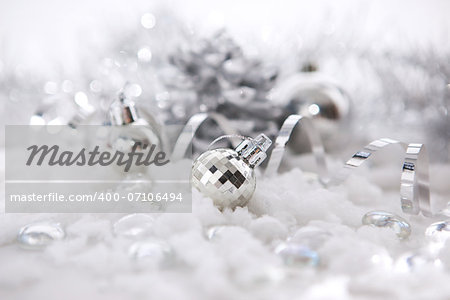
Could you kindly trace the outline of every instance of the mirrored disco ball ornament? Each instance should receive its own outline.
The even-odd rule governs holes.
[[[304,72],[298,73],[281,81],[271,94],[271,98],[277,103],[282,106],[287,114],[299,114],[315,120],[315,125],[318,129],[327,148],[332,149],[333,147],[345,144],[345,139],[350,135],[342,136],[342,128],[346,128],[351,120],[351,112],[352,108],[350,98],[340,86],[337,82],[317,72]],[[305,139],[301,136],[293,136],[292,143],[292,147],[294,151],[299,152],[309,151],[308,145],[304,145]]]
[[[270,139],[264,134],[260,134],[255,139],[245,138],[234,150],[221,148],[206,151],[195,160],[192,169],[192,184],[203,194],[213,200],[215,205],[220,209],[228,207],[232,209],[238,206],[245,206],[251,198],[255,190],[256,184],[256,180],[254,172],[254,168],[260,164],[267,156],[266,152],[272,143]]]

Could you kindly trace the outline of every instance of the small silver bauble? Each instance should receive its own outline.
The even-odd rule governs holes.
[[[192,172],[192,184],[203,194],[211,198],[216,206],[220,209],[228,207],[233,209],[238,206],[244,206],[251,198],[254,192],[256,185],[256,180],[254,172],[254,168],[260,164],[266,157],[266,153],[272,142],[266,135],[261,134],[255,139],[246,139],[239,144],[234,150],[230,149],[220,149],[208,150],[197,158],[193,165]]]
[[[148,114],[146,119],[140,117],[139,112],[134,101],[124,94],[126,92],[120,92],[117,100],[113,102],[110,108],[110,118],[111,124],[115,126],[111,131],[108,140],[108,145],[113,149],[127,153],[131,152],[135,146],[137,152],[148,151],[149,148],[154,146],[156,150],[164,150],[164,145],[161,129],[156,119],[152,119]],[[143,165],[142,167],[135,167],[133,171],[144,173],[146,169]]]
[[[275,92],[278,101],[288,106],[288,108],[293,110],[292,113],[297,113],[314,118],[338,121],[347,119],[351,111],[351,103],[348,96],[337,82],[317,72],[307,72],[305,73],[299,73],[285,80],[278,88]]]
[[[273,90],[271,96],[277,103],[283,107],[287,114],[299,114],[315,120],[315,125],[318,129],[321,135],[327,149],[333,149],[346,143],[347,134],[344,136],[341,131],[348,132],[348,125],[351,121],[352,113],[352,103],[348,95],[340,86],[337,82],[318,72],[302,72],[285,79]],[[293,151],[302,152],[309,151],[309,145],[304,143],[305,139],[301,132],[297,135],[293,136],[291,143]]]

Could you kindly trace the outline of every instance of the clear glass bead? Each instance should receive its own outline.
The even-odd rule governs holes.
[[[154,219],[153,217],[145,214],[131,214],[123,217],[114,223],[113,227],[113,231],[116,236],[120,236],[130,238],[140,238],[148,235],[152,232]]]
[[[412,271],[425,266],[433,266],[438,268],[442,268],[442,263],[440,259],[436,258],[434,255],[423,249],[415,251],[406,253],[399,257],[397,261],[395,266],[398,271],[404,271],[402,272]]]
[[[275,253],[282,258],[285,265],[290,266],[297,267],[310,266],[314,267],[318,265],[320,260],[318,253],[306,246],[296,243],[289,242],[281,244],[275,249]]]
[[[210,240],[213,240],[220,236],[221,232],[222,232],[231,226],[221,225],[217,225],[219,226],[213,226],[207,229],[206,233],[206,237]]]
[[[128,253],[131,258],[137,261],[144,262],[161,266],[165,266],[173,263],[174,253],[172,248],[169,244],[164,241],[158,240],[148,240],[136,242],[130,246]]]
[[[290,242],[301,244],[311,248],[312,249],[317,249],[323,245],[332,235],[331,233],[323,229],[314,227],[305,227],[300,229],[292,236],[287,240]]]
[[[58,223],[43,223],[35,223],[27,225],[20,229],[17,239],[21,246],[28,249],[39,249],[44,247],[48,245],[54,241],[63,239],[65,237],[65,233],[60,224]]]
[[[429,225],[425,231],[425,235],[433,241],[436,242],[440,242],[442,243],[446,241],[450,236],[450,221],[442,221],[431,224],[430,227]]]
[[[362,225],[368,225],[378,227],[389,227],[394,231],[398,238],[403,239],[408,238],[411,233],[411,226],[407,221],[400,217],[394,214],[388,212],[382,211],[372,211],[365,214],[362,219]]]

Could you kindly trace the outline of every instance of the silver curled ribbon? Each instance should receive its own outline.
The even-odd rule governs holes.
[[[218,126],[226,135],[235,136],[239,135],[237,131],[233,127],[227,119],[227,118],[223,116],[216,113],[197,113],[190,118],[187,122],[179,136],[176,142],[171,156],[173,160],[177,160],[181,159],[185,156],[186,152],[191,144],[196,132],[200,127],[206,120],[211,119],[216,122]],[[233,146],[237,146],[236,142],[231,142]]]
[[[321,182],[327,186],[340,184],[346,180],[350,174],[376,152],[390,145],[399,145],[405,152],[405,157],[403,162],[400,182],[400,191],[401,205],[403,212],[410,214],[422,214],[427,217],[434,216],[430,198],[429,179],[429,163],[425,145],[414,143],[405,143],[387,138],[378,139],[370,143],[354,154],[336,174],[330,178],[321,137],[313,125],[311,119],[298,115],[290,115],[284,122],[275,141],[265,172],[265,176],[274,176],[277,172],[286,151],[286,145],[290,140],[296,128],[300,126],[306,131],[317,166],[317,173]],[[208,119],[213,119],[228,137],[241,137],[224,116],[214,113],[197,113],[190,118],[176,142],[171,158],[178,159],[183,158],[199,127]]]
[[[370,157],[376,152],[390,145],[400,145],[405,151],[405,156],[402,168],[400,183],[400,193],[402,212],[410,214],[417,214],[421,213],[428,218],[433,216],[430,198],[429,181],[429,167],[428,156],[424,144],[409,143],[409,144],[387,138],[383,138],[371,142],[362,149],[354,154],[331,180],[330,185],[339,184],[343,182],[350,175],[352,171],[360,166]]]
[[[311,119],[298,115],[289,115],[284,122],[275,141],[275,143],[269,159],[265,173],[266,176],[274,176],[277,172],[283,157],[286,151],[286,146],[294,132],[295,129],[300,126],[306,131],[311,147],[311,151],[313,154],[316,162],[317,172],[322,183],[326,184],[329,180],[329,174],[327,164],[326,165],[325,153],[321,138],[315,127],[313,125]]]

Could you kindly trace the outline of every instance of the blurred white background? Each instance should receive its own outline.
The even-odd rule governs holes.
[[[448,47],[450,22],[450,1],[442,0],[422,1],[418,0],[408,1],[361,1],[355,0],[333,1],[329,0],[311,1],[198,1],[148,1],[136,0],[120,1],[90,0],[64,1],[51,0],[33,1],[22,0],[10,1],[3,0],[0,4],[0,53],[4,64],[21,64],[24,68],[46,73],[55,62],[67,72],[77,71],[80,56],[89,54],[86,49],[101,51],[115,36],[136,25],[140,13],[158,7],[162,3],[173,13],[205,30],[210,30],[225,26],[234,35],[246,39],[252,37],[256,40],[269,42],[268,47],[276,45],[282,47],[283,43],[297,37],[298,32],[303,36],[307,33],[315,33],[318,27],[325,27],[331,32],[336,29],[348,28],[349,32],[356,31],[364,33],[359,37],[361,43],[369,43],[376,48],[394,44],[398,47],[432,42],[438,47]]]
[[[210,200],[195,192],[193,214],[156,216],[152,234],[170,243],[182,264],[169,271],[131,264],[127,251],[130,241],[116,237],[112,232],[113,225],[120,217],[116,215],[0,214],[0,298],[90,299],[94,294],[97,299],[149,298],[203,299],[296,299],[368,299],[447,299],[450,294],[449,251],[442,251],[445,270],[429,265],[412,272],[397,269],[396,262],[402,262],[406,252],[420,250],[427,242],[423,232],[432,220],[414,216],[408,218],[414,231],[409,241],[399,241],[391,230],[361,226],[361,217],[370,210],[381,209],[400,214],[398,188],[399,168],[389,160],[396,153],[386,154],[386,166],[366,170],[338,189],[326,190],[307,179],[299,169],[259,181],[257,194],[248,207],[223,213],[214,208]],[[144,12],[155,12],[157,27],[173,21],[172,35],[179,39],[178,25],[205,36],[224,26],[247,54],[256,53],[263,63],[274,63],[288,76],[298,72],[298,55],[319,51],[323,41],[325,50],[316,56],[321,71],[338,80],[353,98],[355,106],[352,129],[362,137],[338,152],[347,158],[368,141],[385,136],[411,142],[426,142],[436,163],[431,167],[432,197],[445,202],[450,199],[448,181],[450,170],[444,159],[450,160],[448,129],[448,69],[444,69],[450,48],[450,1],[389,0],[251,1],[236,0],[212,1],[76,0],[0,1],[0,101],[8,105],[0,122],[27,123],[40,102],[57,92],[44,93],[46,83],[56,87],[71,79],[75,86],[63,94],[63,99],[73,99],[77,92],[105,102],[105,112],[121,86],[108,89],[103,93],[88,92],[90,80],[97,79],[96,64],[118,48],[118,41],[140,42],[146,38],[139,20]],[[322,228],[330,237],[325,247],[319,249],[325,265],[318,270],[302,269],[292,280],[290,272],[283,282],[278,269],[271,269],[281,262],[271,250],[275,242],[285,241],[296,229]],[[64,225],[68,238],[41,252],[23,252],[15,241],[19,229],[33,221],[58,221]],[[217,224],[232,225],[225,239],[209,242],[204,237],[206,228]],[[147,101],[155,95],[150,78],[161,66],[149,70],[141,85]],[[158,54],[172,48],[150,44],[153,65]],[[20,73],[30,74],[37,81],[28,85],[28,78]],[[99,78],[105,83],[113,81],[113,75]],[[352,130],[342,130],[343,135],[350,135]],[[270,281],[261,281],[261,274],[268,277]],[[308,62],[309,55],[300,58]],[[1,159],[0,170],[5,168]]]

